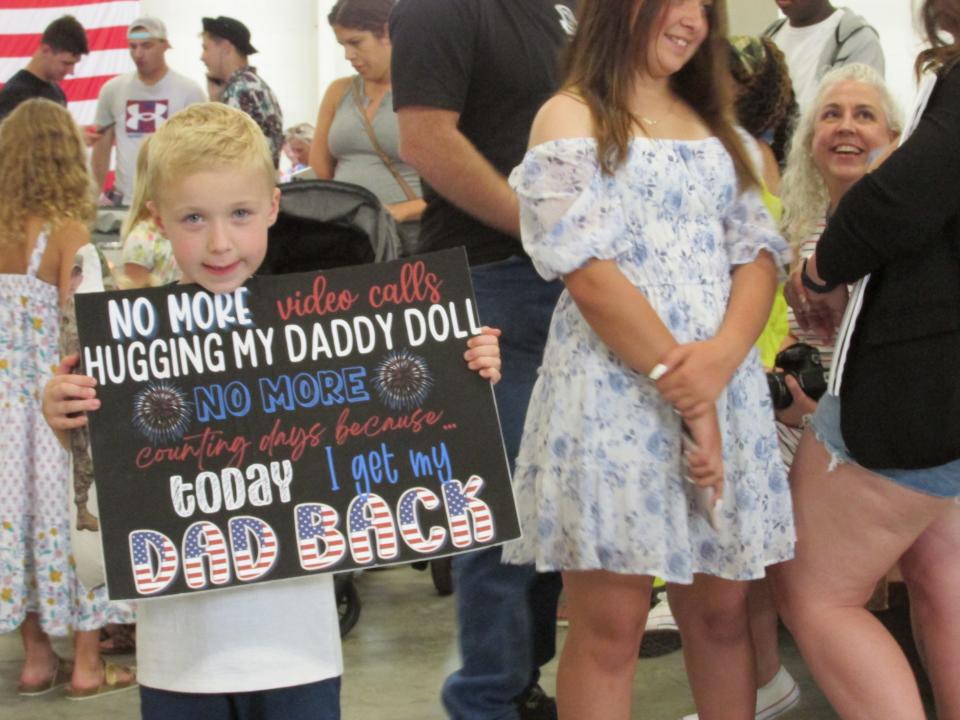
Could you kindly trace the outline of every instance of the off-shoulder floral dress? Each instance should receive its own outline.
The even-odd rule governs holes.
[[[690,583],[695,572],[741,580],[763,577],[765,566],[792,558],[795,538],[790,496],[778,447],[772,408],[757,351],[752,350],[717,402],[723,440],[725,486],[719,530],[715,532],[694,508],[682,462],[680,419],[647,378],[626,366],[594,332],[565,291],[555,309],[541,369],[529,405],[514,483],[524,537],[505,546],[504,560],[515,563],[535,562],[539,570],[607,570],[622,573],[657,575],[671,582]],[[731,271],[766,250],[782,265],[789,257],[787,246],[775,230],[757,190],[739,194],[733,163],[718,138],[684,141],[634,138],[625,164],[611,177],[601,174],[592,138],[554,140],[531,149],[509,178],[520,199],[523,244],[539,273],[547,280],[570,273],[594,258],[614,260],[627,278],[641,290],[678,341],[687,342],[713,337],[724,317],[731,290]]]

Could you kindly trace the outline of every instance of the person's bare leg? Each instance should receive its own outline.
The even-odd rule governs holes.
[[[569,629],[559,663],[557,681],[557,701],[560,720],[585,720],[589,718],[602,718],[606,720],[629,720],[634,672],[650,602],[653,578],[644,576],[621,575],[603,571],[563,572],[563,580],[569,619]]]
[[[924,664],[934,689],[938,720],[960,720],[960,616],[957,603],[960,598],[960,564],[957,560],[957,551],[960,546],[960,506],[952,503],[914,543],[901,559],[900,567],[908,588],[915,631],[923,653]]]
[[[669,600],[681,634],[686,669],[700,720],[751,720],[755,717],[756,689],[754,677],[754,656],[747,613],[747,599],[748,583],[725,580],[707,575],[696,575],[693,585],[668,584],[667,589]]]
[[[864,606],[878,581],[944,508],[946,503],[903,488],[856,465],[842,464],[830,470],[827,450],[807,431],[802,439],[790,473],[798,538],[796,558],[770,569],[780,614],[790,629],[814,677],[838,714],[846,720],[924,720],[923,706],[909,664],[896,642],[881,624]]]
[[[25,657],[20,677],[20,683],[24,685],[36,685],[51,679],[57,669],[57,658],[47,634],[42,630],[37,613],[28,613],[20,627],[20,631]]]
[[[103,668],[100,656],[99,645],[99,630],[95,631],[79,631],[74,634],[74,667],[71,684],[74,688],[85,689],[98,687],[103,680]]]
[[[755,656],[755,674],[757,689],[767,685],[774,677],[780,668],[781,662],[779,651],[778,615],[768,579],[764,578],[750,583],[747,601],[750,630]]]
[[[74,689],[83,690],[99,687],[104,680],[104,665],[101,659],[99,644],[99,630],[92,631],[82,631],[74,633],[74,641],[75,659],[71,685]],[[123,682],[134,679],[133,673],[121,670],[117,675],[117,680]]]

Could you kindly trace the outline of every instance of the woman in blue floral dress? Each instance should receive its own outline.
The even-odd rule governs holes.
[[[758,150],[746,134],[732,128],[724,45],[725,6],[721,0],[596,0],[584,4],[568,62],[566,88],[542,108],[533,125],[530,152],[509,178],[520,199],[523,245],[544,278],[563,277],[566,287],[555,311],[541,370],[530,404],[514,482],[525,537],[505,547],[505,560],[563,572],[571,625],[557,675],[560,717],[622,719],[630,717],[631,683],[655,575],[663,576],[683,638],[686,663],[698,711],[703,720],[754,718],[756,688],[746,614],[746,581],[764,576],[766,566],[792,558],[794,535],[791,506],[764,375],[753,345],[769,314],[779,267],[789,255],[763,205],[757,183]],[[700,499],[688,477],[708,491]],[[684,446],[681,425],[693,436]]]
[[[71,550],[69,519],[69,458],[40,414],[41,390],[59,362],[60,303],[68,294],[74,255],[90,239],[85,223],[95,210],[83,139],[67,110],[50,101],[36,99],[22,104],[0,124],[0,401],[3,426],[0,469],[0,633],[20,630],[26,656],[17,691],[22,695],[39,695],[70,681],[74,695],[85,696],[131,684],[132,676],[121,669],[107,670],[99,658],[99,629],[109,622],[131,622],[129,607],[108,603],[104,586],[88,592],[76,578]],[[54,654],[49,636],[62,636],[74,630],[76,655],[73,669]]]

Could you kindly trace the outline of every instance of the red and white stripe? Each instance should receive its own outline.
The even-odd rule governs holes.
[[[89,52],[76,66],[73,74],[60,83],[68,101],[68,108],[79,125],[93,124],[97,99],[103,85],[116,75],[135,70],[128,51],[126,33],[128,25],[141,14],[140,0],[0,0],[0,85],[25,66],[38,46],[44,28],[55,19],[67,14],[75,16],[87,32]]]
[[[278,547],[276,536],[271,527],[261,520],[247,516],[231,518],[230,525],[231,547],[236,575],[239,580],[247,582],[260,578],[271,569],[277,557]],[[245,541],[241,543],[235,542],[234,537],[238,532],[243,534]],[[238,530],[234,529],[237,524],[243,527]],[[259,551],[255,557],[255,550]]]
[[[207,521],[200,521],[190,526],[184,536],[184,547],[188,547],[191,541],[195,541],[204,552],[197,556],[184,558],[184,572],[187,584],[192,589],[201,589],[207,586],[207,576],[204,565],[204,557],[208,559],[210,570],[210,581],[215,585],[222,585],[227,583],[230,578],[229,562],[225,538],[221,530],[215,525]]]
[[[485,482],[475,474],[462,486],[458,480],[451,480],[444,483],[443,488],[446,509],[453,545],[459,548],[469,547],[475,541],[479,543],[488,542],[494,539],[494,531],[492,514],[488,505],[477,497]],[[470,524],[471,518],[473,523],[472,533]]]
[[[389,506],[380,496],[373,494],[365,494],[356,497],[352,500],[348,510],[348,518],[354,518],[354,506],[359,502],[362,506],[362,515],[365,520],[360,527],[350,527],[350,546],[353,559],[359,564],[365,564],[374,560],[369,534],[373,531],[377,557],[381,560],[395,559],[399,552],[396,530],[393,518]]]
[[[347,549],[343,535],[337,528],[339,521],[339,515],[335,509],[326,504],[299,504],[295,510],[295,515],[298,519],[297,527],[298,549],[301,567],[306,570],[315,571],[327,569],[339,563]],[[302,511],[310,512],[313,528],[316,530],[308,535],[301,535],[299,517]],[[324,542],[324,551],[320,552],[320,542]]]
[[[474,521],[474,536],[477,542],[488,542],[494,538],[493,518],[489,506],[474,496],[483,488],[484,482],[479,476],[474,475],[470,477],[464,489],[464,494],[468,496],[468,505]]]
[[[405,491],[401,496],[398,504],[400,521],[399,520],[400,531],[405,543],[413,550],[420,553],[431,553],[437,551],[445,542],[447,533],[444,529],[436,526],[431,527],[429,537],[424,537],[419,521],[417,503],[421,504],[428,510],[434,510],[439,506],[440,501],[436,494],[426,488],[416,487]],[[403,521],[408,503],[410,507],[410,515],[412,519],[409,523]]]
[[[145,540],[148,546],[153,548],[157,552],[158,562],[155,568],[151,559],[152,555],[149,549],[145,550],[147,561],[139,564],[133,557],[134,582],[137,592],[143,595],[155,594],[165,589],[172,581],[177,572],[179,565],[179,556],[176,549],[167,537],[159,533],[137,531],[130,533],[131,543],[131,555],[136,535],[158,535],[162,538],[159,545],[151,540]]]

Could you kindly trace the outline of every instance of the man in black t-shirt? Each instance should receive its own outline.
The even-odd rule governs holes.
[[[57,19],[47,26],[41,38],[40,44],[26,67],[13,75],[0,91],[0,121],[24,100],[36,97],[46,98],[65,106],[67,102],[64,93],[57,84],[70,74],[81,57],[89,52],[86,35],[83,26],[73,17],[68,15]]]
[[[400,0],[389,21],[393,55],[391,71],[393,98],[400,126],[400,155],[421,174],[427,206],[421,221],[421,243],[426,251],[465,245],[471,267],[481,321],[502,328],[503,379],[495,389],[505,445],[512,467],[518,452],[527,405],[541,359],[552,311],[562,287],[559,282],[547,283],[537,275],[519,243],[519,204],[505,177],[523,158],[534,115],[559,86],[558,53],[575,29],[574,0]],[[442,699],[450,716],[458,720],[539,720],[557,717],[555,703],[544,696],[537,683],[540,666],[552,658],[555,650],[556,603],[560,585],[557,573],[537,574],[532,566],[501,565],[499,547],[454,557],[462,667],[445,682]]]

